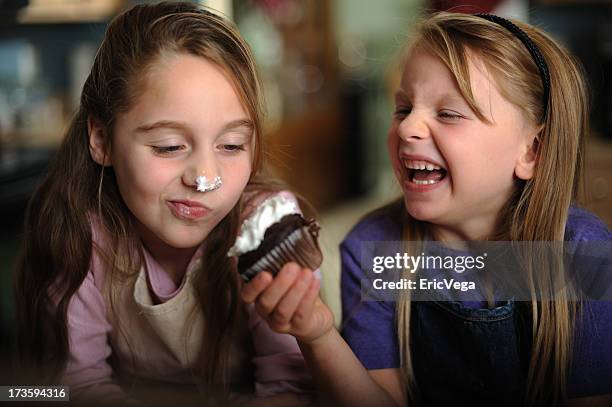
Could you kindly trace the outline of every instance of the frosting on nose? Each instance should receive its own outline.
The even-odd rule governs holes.
[[[213,180],[208,180],[206,176],[202,175],[196,177],[196,187],[197,191],[202,192],[206,192],[215,190],[221,187],[223,184],[221,177],[217,175]]]

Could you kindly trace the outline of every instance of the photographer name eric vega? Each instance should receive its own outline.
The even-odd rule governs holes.
[[[467,270],[482,270],[485,266],[484,261],[488,253],[478,256],[428,256],[423,253],[418,256],[397,253],[395,256],[377,256],[373,258],[372,271],[377,274],[390,269],[398,270],[407,270],[411,273],[415,273],[419,269],[429,269],[453,271],[460,274]],[[373,288],[377,290],[452,290],[464,291],[473,290],[476,288],[474,281],[457,281],[453,278],[436,279],[420,278],[415,280],[403,278],[398,281],[386,281],[381,278],[373,279]]]
[[[385,281],[382,279],[375,279],[372,283],[374,289],[379,290],[456,290],[465,292],[466,291],[474,290],[476,287],[474,282],[456,281],[452,278],[445,278],[440,280],[433,278],[434,279],[421,278],[417,280],[411,280],[403,278],[398,281]]]

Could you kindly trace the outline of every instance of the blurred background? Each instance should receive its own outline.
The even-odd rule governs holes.
[[[586,181],[590,199],[587,206],[612,226],[612,0],[289,0],[214,0],[202,2],[234,20],[254,51],[263,81],[267,108],[266,134],[277,173],[316,207],[323,227],[322,244],[325,249],[323,296],[340,321],[337,244],[361,215],[399,195],[386,154],[386,130],[391,117],[393,87],[398,77],[397,64],[399,53],[413,22],[422,11],[430,9],[493,13],[534,23],[547,30],[580,58],[586,68],[592,91],[592,134],[589,143]],[[5,364],[13,351],[13,307],[11,284],[14,261],[20,244],[24,210],[30,195],[40,182],[76,108],[82,87],[107,24],[116,14],[138,2],[123,0],[0,0],[0,220],[0,363]]]

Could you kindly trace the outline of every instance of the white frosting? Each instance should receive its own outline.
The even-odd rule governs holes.
[[[240,232],[234,244],[228,252],[228,256],[237,256],[255,249],[259,246],[264,237],[265,231],[273,224],[281,220],[285,215],[299,213],[300,212],[295,201],[279,195],[276,195],[265,200],[254,212],[249,218],[244,221],[241,227]]]
[[[222,180],[220,176],[216,176],[210,183],[205,176],[198,176],[196,179],[197,191],[201,192],[205,192],[212,191],[221,187],[223,184]]]

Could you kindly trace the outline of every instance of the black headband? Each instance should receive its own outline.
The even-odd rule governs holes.
[[[543,106],[544,108],[542,118],[543,122],[547,114],[550,86],[550,79],[548,67],[545,60],[537,46],[526,33],[513,23],[511,21],[495,15],[483,13],[478,13],[477,16],[493,22],[505,28],[517,37],[524,45],[528,50],[537,66],[539,70],[543,86]]]

